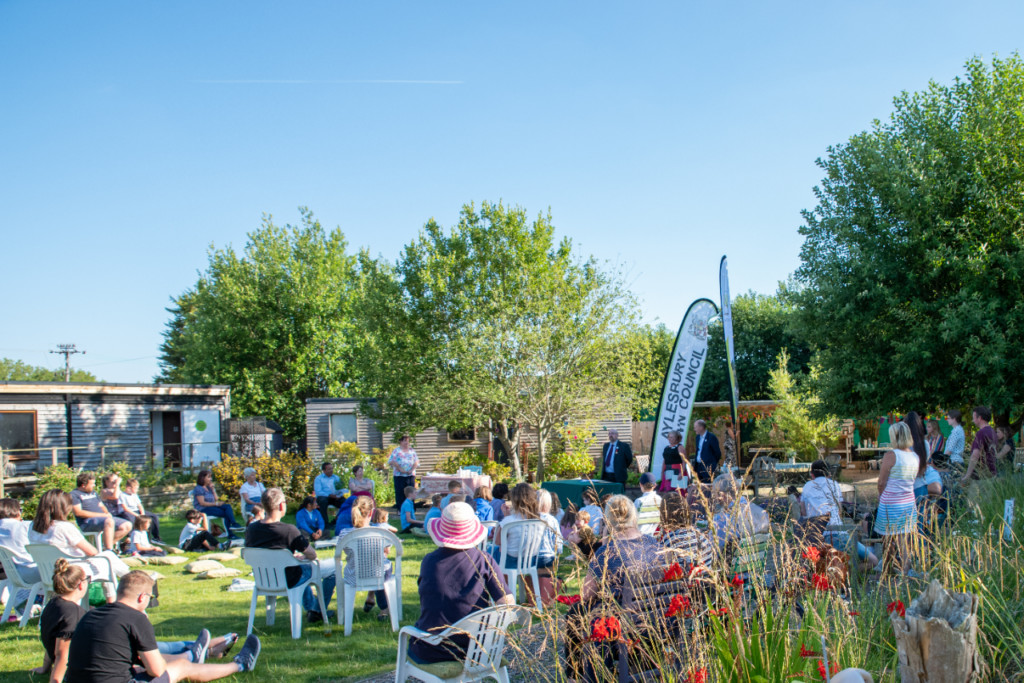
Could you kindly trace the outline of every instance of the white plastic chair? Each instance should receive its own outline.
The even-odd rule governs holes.
[[[507,667],[501,662],[508,629],[518,620],[528,618],[529,614],[521,607],[501,605],[474,612],[441,632],[429,633],[412,626],[403,627],[400,632],[395,682],[404,683],[411,676],[427,683],[467,683],[495,677],[500,683],[509,683]],[[435,645],[454,635],[467,635],[470,641],[464,662],[444,662],[432,664],[419,664],[409,659],[409,647],[413,638]]]
[[[512,595],[517,596],[519,575],[529,576],[532,580],[538,611],[543,612],[540,583],[537,565],[540,546],[546,533],[553,533],[551,529],[544,521],[537,519],[515,521],[501,525],[500,561],[499,566],[506,578]],[[512,549],[508,541],[509,532],[514,529],[521,531],[519,547]],[[507,560],[511,555],[510,550],[515,550],[516,567],[510,569],[506,567]]]
[[[98,555],[90,557],[72,556],[65,553],[58,548],[49,544],[26,544],[25,549],[37,564],[41,579],[41,583],[45,591],[44,605],[54,592],[52,582],[56,561],[61,558],[68,560],[71,564],[87,564],[91,562],[102,562],[107,564],[109,568],[108,576],[112,577],[113,581],[105,579],[92,579],[106,584],[105,593],[109,599],[115,594],[116,582],[113,564],[109,557]],[[82,606],[88,610],[88,594],[82,598]],[[86,574],[91,576],[92,572],[87,569]]]
[[[288,549],[243,548],[242,558],[253,570],[254,583],[247,629],[247,635],[252,634],[259,595],[266,596],[266,626],[273,626],[276,614],[276,601],[278,597],[286,597],[289,603],[292,639],[300,639],[302,630],[302,595],[306,587],[310,585],[315,586],[321,613],[328,633],[330,628],[323,592],[321,571],[318,562],[305,562],[297,560]],[[313,569],[309,579],[289,588],[285,575],[285,570],[290,567],[300,567],[307,564]]]
[[[488,548],[494,541],[493,532],[492,534],[493,529],[499,526],[499,522],[492,520],[482,521],[482,524],[488,532],[477,546],[481,552],[488,553]]]
[[[24,628],[30,616],[36,596],[44,591],[42,581],[31,584],[24,581],[18,571],[13,553],[7,549],[0,546],[0,565],[2,565],[7,577],[5,581],[9,590],[9,595],[0,622],[6,624],[17,602],[17,595],[20,589],[26,589],[29,594],[19,624],[20,628]]]
[[[401,577],[401,563],[403,548],[401,541],[389,530],[376,527],[367,527],[350,532],[338,541],[335,552],[335,561],[338,573],[336,588],[339,596],[337,614],[339,625],[344,625],[344,635],[349,636],[352,630],[356,593],[363,591],[384,590],[387,598],[392,630],[398,631],[402,610]],[[387,546],[395,548],[395,560],[393,572],[390,578],[385,578],[384,551]],[[346,573],[345,550],[355,554],[352,564],[355,576]],[[347,583],[346,577],[354,578],[354,586]]]

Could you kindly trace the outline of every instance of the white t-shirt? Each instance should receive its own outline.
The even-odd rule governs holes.
[[[147,549],[151,547],[148,536],[148,532],[140,530],[133,530],[129,536],[129,552],[134,553],[139,552],[141,546]]]
[[[180,533],[179,540],[179,548],[183,548],[188,540],[203,528],[199,525],[191,522],[187,522]]]
[[[604,516],[602,508],[598,505],[587,505],[581,508],[581,511],[586,511],[590,516],[590,521],[588,525],[595,534],[599,536],[600,535]]]
[[[34,565],[35,563],[31,556],[25,551],[25,545],[30,542],[29,537],[30,522],[13,519],[0,519],[0,546],[8,550],[14,555],[16,562],[23,565]]]
[[[254,484],[250,484],[246,481],[240,488],[239,492],[241,501],[245,504],[245,499],[242,495],[247,495],[254,504],[259,503],[262,495],[266,491],[266,487],[258,481]]]
[[[812,517],[830,515],[829,525],[837,525],[842,523],[840,511],[840,505],[843,498],[839,484],[824,476],[815,478],[806,484],[801,495],[801,502],[805,504],[807,516]]]
[[[139,496],[136,494],[130,494],[122,492],[120,496],[120,503],[122,507],[136,515],[142,510],[142,505]]]
[[[29,529],[29,539],[31,543],[46,543],[56,547],[66,554],[76,557],[84,557],[85,553],[76,546],[86,539],[74,524],[64,521],[55,521],[45,533],[39,533],[33,529]]]
[[[662,500],[661,496],[654,491],[643,493],[643,494],[635,500],[635,505],[642,522],[646,521],[649,523],[642,523],[638,526],[640,533],[650,535],[655,533],[660,523],[660,507]],[[655,518],[659,520],[655,522],[648,521]]]

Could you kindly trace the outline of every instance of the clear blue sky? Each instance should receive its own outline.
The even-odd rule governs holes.
[[[814,159],[889,113],[894,94],[956,77],[969,56],[1009,55],[1024,43],[1024,4],[1017,2],[540,3],[252,2],[40,2],[0,0],[0,355],[55,366],[54,344],[72,341],[89,352],[77,363],[109,381],[147,381],[153,376],[169,299],[194,284],[209,245],[241,247],[266,212],[279,223],[298,222],[297,206],[309,206],[327,227],[341,226],[351,245],[394,260],[430,216],[451,225],[463,202],[500,199],[537,213],[551,208],[556,226],[584,252],[623,266],[643,306],[643,318],[676,327],[689,302],[702,295],[716,299],[719,256],[728,253],[733,292],[769,292],[798,266],[800,211],[813,206],[812,188],[822,177]]]

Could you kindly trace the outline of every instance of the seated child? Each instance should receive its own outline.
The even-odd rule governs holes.
[[[635,504],[638,515],[638,527],[641,533],[647,535],[652,535],[657,531],[660,521],[660,510],[662,498],[655,490],[657,482],[652,472],[644,472],[640,478],[640,487],[643,492],[641,496],[636,499]]]
[[[162,542],[160,534],[158,516],[146,511],[138,494],[140,481],[136,478],[130,478],[124,481],[124,489],[119,500],[121,517],[134,521],[135,517],[140,515],[148,517],[151,523],[147,532],[151,539]]]
[[[501,521],[504,515],[503,508],[506,502],[506,499],[509,493],[509,488],[507,484],[503,483],[499,483],[492,488],[492,498],[491,505],[494,512],[493,520],[497,521]]]
[[[387,529],[393,533],[397,533],[397,529],[389,524],[389,517],[387,511],[382,508],[376,508],[372,513],[370,526],[374,527]]]
[[[303,500],[300,508],[296,514],[296,525],[300,532],[307,540],[312,541],[320,540],[324,535],[326,525],[321,513],[318,508],[315,496],[306,496]]]
[[[452,500],[453,496],[462,496],[463,487],[461,482],[457,480],[451,480],[447,486],[449,493],[442,499],[441,506],[442,511]]]
[[[167,555],[163,549],[152,545],[149,540],[148,532],[151,523],[149,517],[140,515],[135,517],[133,525],[133,530],[129,536],[129,553],[133,555],[150,556],[158,557]]]
[[[491,505],[492,495],[492,490],[490,486],[483,485],[478,487],[475,492],[475,500],[472,504],[475,508],[476,515],[481,522],[489,521],[493,521],[494,517],[494,511]]]
[[[584,490],[581,496],[584,505],[579,512],[588,512],[589,525],[591,529],[596,535],[600,536],[603,519],[603,507],[599,502],[599,496],[594,488],[589,488]]]
[[[584,509],[576,513],[574,527],[566,537],[566,541],[570,544],[585,561],[589,561],[593,557],[594,551],[602,544],[597,536],[589,525],[591,521],[589,512]]]
[[[179,537],[179,548],[188,552],[199,552],[218,549],[218,539],[208,530],[204,516],[197,510],[190,510],[186,512],[186,524],[183,528]]]
[[[423,525],[423,521],[417,520],[415,516],[415,506],[413,498],[416,489],[412,486],[407,486],[404,490],[405,499],[400,508],[400,529],[401,533],[407,533],[416,528],[422,529]]]
[[[441,506],[442,498],[441,494],[434,494],[431,499],[432,505],[426,514],[421,528],[413,528],[414,535],[428,537],[429,535],[426,530],[427,524],[431,519],[441,517]]]

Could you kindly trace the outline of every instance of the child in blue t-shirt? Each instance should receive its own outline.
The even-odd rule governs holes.
[[[483,485],[478,487],[475,492],[475,511],[478,518],[481,522],[494,521],[494,511],[491,505],[492,495],[492,490],[490,486]]]
[[[440,509],[442,510],[451,502],[453,497],[457,496],[461,499],[463,488],[462,482],[455,480],[451,480],[447,486],[449,494],[442,498]]]
[[[441,516],[442,506],[442,498],[441,494],[434,494],[432,497],[432,506],[425,515],[423,526],[425,527],[430,520]]]
[[[413,500],[413,496],[415,492],[415,487],[409,486],[404,489],[405,498],[400,508],[400,532],[405,533],[409,532],[414,528],[423,528],[424,522],[416,519],[415,514],[415,508]]]
[[[296,526],[307,540],[314,541],[319,540],[323,537],[326,525],[322,515],[317,507],[317,502],[315,496],[306,496],[303,501],[301,507],[296,514]]]

